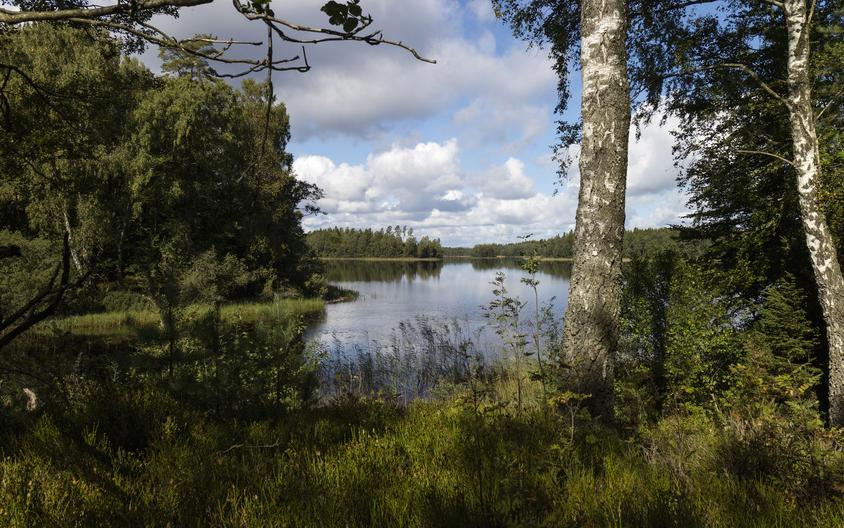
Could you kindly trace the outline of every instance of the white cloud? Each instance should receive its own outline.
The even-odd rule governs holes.
[[[313,136],[326,137],[339,133],[350,136],[369,137],[390,125],[406,119],[430,117],[465,99],[469,102],[463,118],[464,122],[483,113],[493,117],[495,121],[485,123],[485,129],[506,131],[512,129],[523,131],[518,140],[530,139],[550,127],[551,111],[530,102],[554,94],[555,77],[546,57],[513,51],[497,56],[483,41],[475,42],[459,37],[449,37],[432,42],[424,52],[438,60],[436,65],[421,63],[401,54],[385,52],[381,49],[368,50],[342,64],[316,67],[305,76],[291,77],[279,85],[278,92],[289,108],[294,134],[300,139]],[[491,108],[502,109],[494,113],[484,111]],[[523,112],[526,107],[533,111]]]
[[[359,166],[351,166],[344,163],[339,166],[335,165],[333,161],[323,156],[306,156],[295,160],[295,170],[301,179],[315,184],[324,189],[330,189],[331,193],[330,198],[334,200],[355,201],[364,201],[366,197],[366,192],[372,182],[372,176]]]
[[[554,96],[556,79],[549,60],[540,52],[525,53],[523,44],[502,53],[497,52],[495,38],[489,30],[473,37],[465,32],[464,19],[479,9],[477,5],[464,6],[454,0],[370,0],[364,5],[386,37],[408,43],[425,56],[437,59],[436,65],[416,61],[407,51],[385,45],[374,47],[361,43],[326,43],[307,47],[308,62],[313,67],[308,73],[275,74],[277,96],[288,106],[294,137],[299,141],[314,137],[326,138],[338,135],[360,138],[372,138],[402,120],[428,118],[438,114],[446,115],[450,106],[470,104],[474,99],[484,99],[484,105],[519,108]],[[260,24],[243,20],[226,1],[218,0],[209,5],[185,10],[178,20],[164,18],[156,21],[165,30],[183,38],[198,33],[212,33],[223,39],[260,40],[266,37]],[[277,10],[284,18],[318,26],[326,26],[325,16],[313,0],[290,0]],[[520,115],[510,112],[510,124],[517,129],[535,130],[536,114],[523,116],[532,123],[522,124]],[[300,46],[276,42],[275,57],[301,55]],[[242,47],[233,53],[262,59],[263,48]],[[159,64],[154,52],[148,52],[143,59],[150,65]]]
[[[555,196],[538,193],[521,160],[512,158],[480,175],[466,177],[460,165],[458,140],[453,139],[442,143],[429,142],[407,147],[396,145],[383,152],[370,154],[363,165],[340,164],[322,156],[303,156],[294,161],[294,169],[299,177],[323,188],[326,197],[318,202],[325,215],[308,218],[305,224],[310,228],[338,225],[357,227],[408,224],[420,233],[442,238],[451,244],[470,243],[493,239],[512,240],[529,232],[547,237],[570,229],[574,215],[575,199],[565,192]]]
[[[535,183],[525,174],[525,165],[521,160],[510,157],[504,165],[491,168],[484,173],[473,178],[472,182],[474,186],[483,192],[484,196],[501,199],[521,199],[528,198],[536,194]]]
[[[626,224],[628,228],[643,228],[660,227],[685,223],[683,217],[690,212],[687,203],[688,199],[687,195],[677,188],[670,188],[659,192],[646,195],[640,195],[628,196]]]
[[[468,7],[478,20],[485,23],[495,21],[495,14],[492,8],[492,4],[490,0],[470,0],[468,3]]]
[[[325,191],[325,198],[318,203],[325,212],[368,214],[384,213],[405,215],[415,218],[425,218],[432,210],[455,211],[464,210],[472,206],[476,198],[463,192],[464,183],[460,170],[458,141],[452,139],[441,144],[433,142],[420,143],[410,149],[396,145],[387,151],[368,155],[365,165],[336,164],[329,159],[321,156],[303,156],[294,161],[294,170],[301,179],[317,185]]]
[[[548,237],[573,229],[579,183],[577,167],[578,145],[571,148],[574,160],[567,179],[556,194],[541,192],[536,188],[537,175],[529,173],[526,163],[512,156],[502,164],[469,175],[461,168],[459,141],[452,139],[441,143],[426,142],[410,147],[395,145],[383,152],[370,154],[363,165],[337,164],[326,158],[315,156],[300,157],[293,165],[299,176],[324,188],[327,197],[319,203],[328,215],[307,219],[309,229],[335,225],[359,227],[408,224],[420,233],[442,238],[448,244],[469,245],[481,242],[507,242],[529,233],[539,237]],[[687,211],[686,198],[676,186],[671,158],[670,128],[659,126],[658,121],[643,129],[641,140],[631,138],[627,214],[627,227],[656,227],[679,223]],[[554,172],[554,167],[535,163],[532,170],[543,170],[545,178]]]
[[[637,140],[635,136],[635,130],[631,128],[629,143],[628,194],[635,196],[657,193],[677,187],[676,179],[677,170],[673,163],[672,147],[673,143],[672,131],[679,125],[677,118],[669,117],[663,125],[661,115],[657,115],[650,124],[642,129],[641,137]]]
[[[276,91],[291,115],[294,140],[322,142],[321,156],[298,156],[294,166],[300,177],[325,189],[326,197],[319,203],[327,214],[306,220],[309,228],[324,225],[373,226],[402,223],[452,244],[513,240],[520,235],[550,236],[573,228],[578,185],[576,156],[569,177],[554,196],[538,182],[554,180],[555,164],[545,155],[539,160],[534,145],[553,136],[553,106],[556,102],[556,77],[547,57],[540,50],[524,51],[524,44],[495,37],[486,24],[495,23],[489,0],[367,0],[365,5],[386,37],[400,39],[439,62],[436,66],[415,61],[405,50],[351,43],[331,43],[308,47],[309,73],[275,74]],[[665,127],[647,126],[640,141],[631,138],[628,186],[628,226],[651,226],[674,222],[685,210],[684,199],[675,189],[670,130],[676,123],[670,120]],[[201,32],[248,41],[266,38],[260,25],[242,20],[227,1],[217,0],[211,5],[185,10],[178,20],[168,19],[159,25],[183,38]],[[368,139],[387,148],[369,154],[361,164],[344,163],[330,148],[336,138]],[[325,18],[314,0],[291,0],[278,7],[279,16],[313,25],[325,25]],[[436,142],[424,141],[432,130],[448,128],[458,139]],[[408,147],[392,143],[398,127],[409,124],[399,135],[421,139]],[[301,53],[299,46],[276,45],[276,57]],[[468,161],[476,161],[469,172],[461,164],[461,147]],[[263,50],[246,48],[239,52],[259,56]],[[158,63],[153,51],[144,56],[148,64]]]
[[[454,113],[451,122],[456,125],[471,146],[499,145],[500,149],[510,152],[515,152],[533,143],[541,136],[553,128],[553,109],[550,105],[528,104],[519,99],[511,100],[501,98],[479,97]]]

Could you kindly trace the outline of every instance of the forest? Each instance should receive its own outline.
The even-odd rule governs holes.
[[[307,243],[312,251],[322,257],[349,258],[404,258],[437,259],[443,257],[443,249],[438,239],[431,239],[425,235],[417,241],[412,228],[397,225],[375,230],[370,228],[362,229],[345,228],[321,229],[310,231],[307,235]]]
[[[493,21],[523,44],[548,55],[557,84],[556,161],[562,174],[576,162],[580,181],[573,230],[547,239],[481,240],[471,248],[444,247],[431,224],[311,229],[326,192],[296,173],[291,146],[296,130],[274,83],[288,75],[313,75],[306,49],[319,45],[352,46],[361,54],[397,53],[432,70],[440,65],[388,27],[376,30],[365,0],[329,1],[310,8],[323,24],[314,27],[287,17],[289,5],[257,0],[226,7],[253,30],[256,41],[204,34],[179,39],[154,24],[200,22],[210,0],[144,0],[110,3],[3,0],[0,10],[0,525],[12,527],[301,527],[583,527],[844,527],[844,117],[844,10],[839,0],[489,0]],[[680,187],[691,211],[678,225],[626,229],[629,137],[667,116],[679,123],[671,137]],[[457,207],[458,194],[437,187],[439,207]],[[561,117],[572,99],[581,106],[573,123]],[[279,43],[295,44],[296,57],[279,56]],[[156,52],[161,68],[153,69],[139,58]],[[356,111],[365,103],[343,100]]]
[[[443,250],[445,256],[486,258],[505,257],[538,257],[568,259],[573,257],[573,244],[574,232],[570,232],[545,239],[532,239],[532,235],[524,235],[520,241],[508,243],[490,243],[476,244],[470,248],[448,247]],[[634,228],[625,232],[623,242],[624,246],[623,253],[626,258],[634,256],[643,257],[649,254],[678,248],[683,233],[682,229],[663,228]],[[697,246],[705,245],[705,242],[690,243],[686,240],[682,240],[684,250]]]

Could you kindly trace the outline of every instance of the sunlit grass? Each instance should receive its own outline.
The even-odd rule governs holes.
[[[118,311],[71,316],[53,321],[54,329],[81,336],[130,337],[145,329],[154,330],[160,326],[160,316],[155,310],[145,311]],[[221,318],[224,324],[265,322],[293,318],[311,318],[320,315],[324,310],[325,302],[320,299],[291,298],[278,300],[273,302],[258,302],[229,304],[221,307]],[[193,305],[183,309],[183,316],[189,319],[207,312],[211,307],[207,305]]]

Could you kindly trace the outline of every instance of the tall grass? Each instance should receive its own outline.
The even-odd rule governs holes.
[[[721,462],[725,451],[731,449],[731,437],[713,422],[701,416],[678,417],[655,426],[640,438],[621,438],[615,433],[583,421],[570,442],[565,420],[544,414],[539,406],[518,408],[488,397],[477,407],[465,386],[446,396],[401,407],[380,399],[342,399],[326,407],[288,416],[283,420],[223,423],[180,412],[172,401],[150,393],[123,407],[127,420],[143,417],[149,428],[146,445],[129,450],[95,422],[60,425],[43,415],[18,442],[14,455],[0,460],[0,523],[4,526],[130,526],[429,527],[433,526],[694,527],[839,527],[844,523],[844,509],[840,494],[802,500],[770,475],[736,474]]]

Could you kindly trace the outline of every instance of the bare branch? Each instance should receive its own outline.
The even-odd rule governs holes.
[[[750,150],[737,149],[736,152],[743,154],[756,155],[762,155],[766,156],[771,157],[792,166],[792,167],[797,168],[794,162],[776,154],[764,151]]]
[[[48,21],[60,21],[75,18],[84,18],[89,19],[122,14],[133,14],[139,12],[175,7],[191,7],[211,3],[213,0],[141,0],[133,2],[119,2],[114,5],[88,8],[64,9],[52,11],[14,11],[0,8],[0,23],[12,25],[29,22]]]
[[[68,235],[64,235],[63,243],[62,260],[56,267],[50,279],[45,287],[19,309],[0,323],[0,334],[0,350],[28,330],[54,313],[58,307],[64,295],[69,289],[78,287],[89,277],[90,271],[81,276],[74,282],[70,284],[70,245]],[[46,304],[40,311],[37,307]],[[59,283],[55,285],[58,277]],[[59,271],[61,271],[61,275],[59,279]]]
[[[275,17],[268,14],[247,11],[237,0],[232,0],[235,9],[249,20],[262,20],[272,23],[277,34],[286,41],[301,44],[316,44],[334,41],[351,41],[364,42],[373,46],[383,44],[400,48],[406,50],[416,59],[426,63],[436,64],[436,60],[425,58],[415,49],[399,41],[394,41],[384,38],[380,31],[364,35],[360,34],[372,21],[367,22],[353,32],[347,33],[331,29],[306,26]],[[327,37],[312,39],[300,39],[287,35],[278,26],[286,27],[294,31],[305,33],[327,35]]]
[[[306,71],[310,68],[303,66],[282,66],[300,60],[299,56],[276,60],[269,63],[265,60],[226,58],[222,56],[222,52],[210,54],[188,47],[183,44],[191,39],[181,41],[148,24],[141,24],[151,32],[145,32],[128,25],[107,20],[69,19],[72,23],[94,26],[128,33],[137,36],[157,45],[172,49],[177,49],[191,55],[214,62],[233,65],[244,65],[249,67],[237,73],[220,73],[212,68],[212,72],[215,77],[226,78],[236,78],[267,69],[274,71]],[[264,44],[259,42],[258,45]]]
[[[225,44],[228,48],[232,45],[244,45],[259,46],[263,45],[263,41],[236,41],[231,39],[227,40],[222,40],[210,38],[192,37],[194,38],[190,38],[182,39],[181,42],[202,42],[214,44]],[[148,23],[143,25],[148,26]]]
[[[766,92],[788,108],[791,108],[791,103],[784,97],[777,92],[769,85],[750,67],[744,64],[738,63],[722,63],[685,69],[675,73],[665,74],[660,77],[663,79],[667,79],[685,76],[715,70],[720,68],[739,69],[745,72]]]
[[[693,6],[714,3],[720,0],[689,0],[687,1],[674,3],[666,6],[655,9],[654,12],[666,12],[674,10],[682,9]]]
[[[767,84],[758,74],[755,70],[744,64],[738,63],[726,63],[719,65],[721,67],[739,69],[746,73],[766,92],[773,97],[781,102],[787,107],[791,108],[791,103]]]

